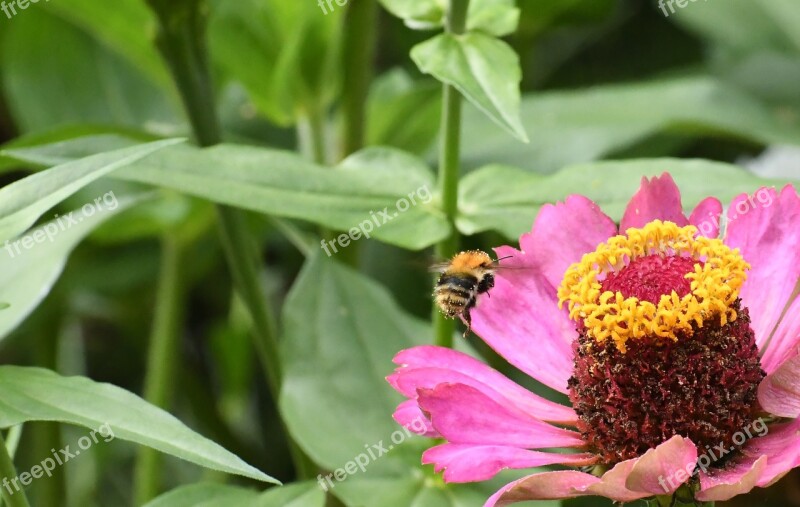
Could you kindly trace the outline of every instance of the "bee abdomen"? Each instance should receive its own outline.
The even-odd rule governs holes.
[[[473,291],[478,284],[478,278],[469,274],[461,274],[455,275],[447,274],[443,274],[439,279],[437,283],[438,287],[447,286],[454,290],[459,289],[470,292]]]

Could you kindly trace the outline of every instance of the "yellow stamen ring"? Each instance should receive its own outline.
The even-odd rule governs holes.
[[[617,235],[601,245],[593,252],[584,255],[581,261],[569,267],[558,290],[559,308],[567,303],[570,319],[577,321],[582,320],[588,334],[600,343],[611,338],[622,353],[626,352],[626,340],[651,336],[676,340],[678,333],[692,334],[693,324],[699,328],[710,319],[719,318],[721,326],[737,319],[737,313],[732,307],[746,278],[746,271],[751,267],[741,256],[738,248],[732,250],[720,240],[697,236],[697,229],[693,226],[678,227],[675,223],[656,220],[640,228],[629,228],[624,235]],[[651,255],[691,257],[697,261],[694,272],[685,275],[691,282],[691,292],[680,298],[675,291],[668,295],[662,295],[657,305],[634,297],[624,297],[621,292],[602,291],[601,282],[607,274],[618,271],[634,260]]]

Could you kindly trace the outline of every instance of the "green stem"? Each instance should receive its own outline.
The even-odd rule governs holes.
[[[153,405],[169,410],[173,397],[179,360],[179,349],[181,330],[183,301],[181,269],[183,255],[180,241],[171,235],[167,235],[161,240],[162,247],[160,277],[156,297],[155,315],[153,320],[144,390],[144,398]],[[135,471],[134,487],[136,504],[143,505],[156,496],[161,491],[162,462],[160,453],[147,447],[139,447]]]
[[[222,142],[221,129],[215,107],[215,100],[205,45],[205,34],[207,6],[202,0],[147,0],[158,16],[159,26],[157,44],[172,73],[187,112],[198,144],[204,147]],[[268,302],[259,285],[260,258],[251,242],[244,212],[228,206],[218,205],[217,210],[219,229],[232,278],[252,318],[254,328],[252,336],[270,390],[276,403],[279,398],[281,377],[276,330]],[[284,431],[291,450],[296,470],[300,478],[312,477],[316,467],[291,438],[284,424]]]
[[[9,507],[29,507],[29,503],[22,486],[18,492],[12,482],[13,480],[17,485],[21,485],[19,480],[14,481],[17,477],[17,473],[5,442],[1,431],[0,434],[0,474],[4,479],[8,479],[8,487],[4,486],[0,487],[0,491],[2,492],[2,496]]]
[[[63,300],[62,292],[54,292],[40,309],[42,318],[34,329],[36,346],[34,348],[35,361],[38,366],[55,371],[59,371],[58,359],[63,326],[64,310],[67,306],[67,302]],[[36,487],[31,496],[34,502],[49,505],[58,505],[66,497],[67,491],[65,472],[63,468],[58,468],[52,472],[51,476],[37,482]],[[51,449],[58,449],[62,447],[61,423],[55,422],[40,422],[30,427],[31,439],[31,450],[38,456],[45,456],[49,454]]]
[[[441,140],[438,182],[442,208],[451,226],[451,234],[435,246],[435,255],[442,260],[452,257],[458,250],[459,236],[454,222],[458,211],[458,187],[460,172],[460,156],[462,95],[453,87],[446,84],[443,87],[443,96],[441,130]],[[459,35],[465,31],[469,0],[451,0],[445,28],[447,32]],[[455,322],[447,319],[434,307],[433,317],[434,321],[435,344],[445,347],[452,347]]]
[[[249,236],[246,220],[246,215],[234,209],[222,206],[217,209],[223,248],[230,267],[233,282],[243,302],[250,312],[256,337],[255,346],[260,360],[264,368],[270,390],[276,401],[279,393],[282,374],[279,360],[279,350],[275,320],[271,313],[267,311],[268,305],[260,283],[261,279],[257,251]],[[257,311],[251,311],[257,307]]]
[[[156,45],[170,69],[191,124],[194,135],[200,146],[210,146],[221,142],[221,128],[215,108],[213,84],[209,73],[208,54],[205,45],[205,29],[207,20],[204,12],[208,8],[202,0],[194,0],[178,1],[174,7],[160,0],[149,0],[158,16],[159,23],[156,38]]]
[[[360,0],[348,3],[344,22],[343,41],[343,62],[344,72],[342,97],[343,125],[341,154],[343,158],[361,149],[365,143],[366,105],[373,73],[372,65],[375,53],[377,22],[376,0]]]
[[[323,165],[327,164],[326,119],[325,114],[316,105],[298,113],[297,120],[297,132],[301,154],[306,158],[318,164]]]

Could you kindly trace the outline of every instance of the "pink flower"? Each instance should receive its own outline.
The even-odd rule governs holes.
[[[485,507],[497,507],[521,501],[598,495],[622,502],[676,494],[702,501],[724,500],[776,481],[800,463],[800,197],[791,185],[779,192],[763,187],[754,196],[740,195],[729,204],[724,239],[719,240],[722,204],[712,197],[702,201],[688,218],[683,215],[679,190],[669,174],[644,182],[626,209],[620,228],[589,199],[571,195],[566,202],[542,207],[531,232],[520,237],[520,250],[505,246],[495,249],[497,257],[511,256],[498,272],[490,297],[482,296],[473,314],[473,331],[514,367],[569,398],[572,406],[552,402],[525,389],[483,363],[463,353],[434,346],[414,347],[396,355],[397,371],[386,380],[407,399],[393,414],[397,422],[422,435],[447,440],[423,453],[422,463],[434,465],[447,482],[485,481],[502,470],[562,465],[568,469],[537,473],[508,484],[486,501]]]

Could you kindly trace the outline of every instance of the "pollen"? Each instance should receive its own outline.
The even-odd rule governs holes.
[[[688,336],[708,323],[724,325],[737,319],[736,302],[750,265],[741,257],[738,249],[731,249],[719,240],[699,236],[694,226],[680,227],[674,223],[656,220],[640,228],[630,228],[625,233],[611,238],[568,268],[558,291],[559,307],[568,307],[570,319],[583,324],[585,335],[598,342],[612,340],[619,352],[626,353],[628,340],[653,337],[657,340],[676,341],[679,336]]]

